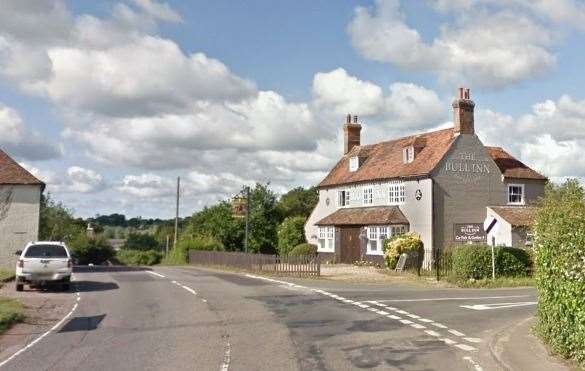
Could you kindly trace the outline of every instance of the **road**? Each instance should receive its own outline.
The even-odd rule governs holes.
[[[474,290],[470,289],[435,289],[375,284],[354,284],[323,280],[272,279],[193,268],[157,268],[153,271],[97,267],[76,272],[71,294],[79,297],[73,312],[53,331],[3,365],[6,370],[351,370],[491,370],[499,368],[489,351],[489,341],[494,334],[534,314],[535,291],[531,289]]]

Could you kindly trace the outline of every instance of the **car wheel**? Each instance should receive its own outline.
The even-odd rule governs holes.
[[[23,291],[24,285],[20,283],[17,283],[16,286],[16,291]]]

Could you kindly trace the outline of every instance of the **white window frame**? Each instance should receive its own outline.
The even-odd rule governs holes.
[[[335,228],[332,226],[327,226],[323,227],[319,226],[318,229],[318,252],[335,252]]]
[[[507,195],[507,200],[509,205],[524,205],[525,203],[525,188],[524,184],[508,184]],[[512,194],[510,191],[512,187],[519,187],[521,191],[520,196],[521,200],[518,202],[512,202],[511,199]],[[519,194],[515,194],[513,195],[517,195]]]
[[[364,187],[362,190],[362,195],[363,195],[362,199],[363,205],[373,205],[373,187],[371,186],[367,186],[369,187]]]
[[[406,225],[392,225],[390,228],[390,237],[395,237],[393,236],[404,234],[408,232],[408,226]]]
[[[389,183],[388,190],[388,200],[390,205],[399,205],[404,204],[405,200],[405,186],[404,182],[400,181],[395,181]]]
[[[414,160],[414,154],[415,154],[413,146],[403,147],[403,163],[412,163]]]
[[[359,159],[357,156],[353,156],[350,158],[349,165],[349,170],[350,172],[354,172],[358,170],[359,166]]]
[[[347,188],[343,190],[338,190],[337,193],[337,205],[339,208],[348,207],[350,206],[350,192]]]

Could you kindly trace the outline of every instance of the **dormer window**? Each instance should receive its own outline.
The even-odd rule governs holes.
[[[412,146],[408,146],[403,148],[403,163],[410,163],[414,161],[415,154],[414,147]]]
[[[350,172],[354,172],[358,170],[359,166],[359,160],[358,156],[354,156],[350,158],[349,167]]]

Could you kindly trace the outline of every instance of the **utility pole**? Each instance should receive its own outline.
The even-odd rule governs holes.
[[[169,251],[170,236],[168,234],[166,237],[166,248],[165,252],[166,250],[165,256],[167,256]]]
[[[244,245],[245,251],[247,254],[248,250],[249,228],[249,223],[250,203],[250,187],[246,185],[246,200],[245,221],[245,238]]]
[[[174,242],[173,247],[175,247],[177,243],[178,237],[178,231],[179,215],[180,195],[180,177],[178,177],[177,179],[177,183],[176,204],[176,215],[175,219],[174,238]]]

